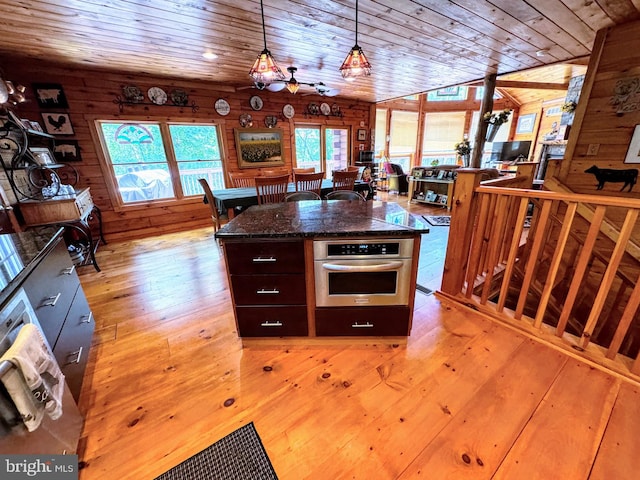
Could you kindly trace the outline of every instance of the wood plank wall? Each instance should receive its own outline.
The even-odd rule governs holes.
[[[133,238],[209,225],[210,221],[208,210],[199,198],[184,201],[168,207],[146,206],[134,209],[115,210],[109,195],[97,149],[92,138],[90,127],[94,119],[124,119],[131,117],[141,120],[212,122],[222,125],[226,172],[239,171],[235,146],[234,128],[240,128],[238,120],[241,113],[251,113],[254,128],[263,128],[266,115],[277,115],[278,127],[284,129],[285,149],[285,167],[292,168],[293,137],[294,125],[309,124],[351,128],[353,150],[352,159],[357,160],[360,146],[369,150],[375,112],[372,103],[334,97],[323,97],[316,94],[305,95],[302,88],[295,96],[284,90],[280,92],[260,91],[254,88],[236,90],[233,86],[181,80],[178,72],[173,72],[165,78],[156,78],[144,75],[144,64],[139,75],[125,75],[115,72],[73,69],[32,59],[3,59],[6,78],[26,86],[28,102],[19,105],[17,112],[20,117],[42,122],[41,112],[59,112],[69,114],[75,135],[61,138],[78,140],[83,161],[74,163],[80,174],[80,186],[89,186],[94,200],[103,212],[104,228],[107,238]],[[126,85],[137,85],[145,94],[150,87],[157,86],[168,92],[177,87],[189,93],[189,103],[194,102],[200,107],[194,114],[190,107],[126,105],[121,113],[114,100]],[[61,83],[69,105],[68,109],[39,109],[31,87],[32,83]],[[310,102],[318,104],[325,102],[339,105],[342,116],[312,116],[305,113]],[[231,112],[226,116],[217,115],[213,105],[219,97],[229,101]],[[257,93],[265,102],[261,111],[253,111],[249,104],[249,98]],[[294,107],[296,116],[291,120],[284,119],[281,108],[288,103]],[[363,128],[368,132],[366,142],[357,142],[357,130]],[[248,75],[245,85],[251,86]]]
[[[610,103],[618,80],[636,78],[640,83],[640,21],[635,21],[609,29],[603,37],[602,53],[594,71],[590,71],[586,77],[593,76],[593,84],[590,92],[583,91],[578,108],[584,108],[584,116],[580,124],[571,132],[569,143],[576,143],[572,146],[573,154],[567,163],[563,162],[562,179],[575,193],[596,194],[597,181],[593,175],[583,172],[593,164],[601,168],[623,169],[632,168],[640,168],[639,164],[631,165],[623,163],[636,125],[640,124],[640,109],[622,114],[616,114],[616,108]],[[636,185],[631,193],[621,192],[622,183],[606,183],[600,194],[640,198],[640,186]],[[588,155],[589,145],[593,145],[598,154]],[[596,45],[593,52],[598,50]]]

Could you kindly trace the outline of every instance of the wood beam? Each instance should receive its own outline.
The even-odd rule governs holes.
[[[564,91],[568,90],[569,84],[567,83],[528,82],[524,81],[500,80],[496,80],[495,88],[502,88],[525,89],[548,90],[559,90]],[[477,87],[484,85],[484,81],[477,81],[464,85]]]

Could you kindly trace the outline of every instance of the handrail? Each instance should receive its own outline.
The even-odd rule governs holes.
[[[531,188],[531,177],[526,176],[500,179],[480,183],[480,170],[460,168],[456,182],[447,251],[440,294],[489,314],[493,317],[572,351],[612,370],[636,380],[640,380],[640,338],[636,340],[630,332],[634,322],[640,324],[640,281],[633,281],[637,271],[629,272],[630,256],[627,249],[640,215],[640,200],[607,196],[535,190]],[[608,208],[625,214],[617,236],[604,244],[601,230]],[[579,213],[586,205],[596,207],[588,219]],[[518,185],[530,188],[509,188]]]

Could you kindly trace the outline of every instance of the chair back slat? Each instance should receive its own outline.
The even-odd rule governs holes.
[[[232,187],[255,187],[255,179],[256,175],[252,173],[253,174],[241,173],[230,173],[229,176],[231,180]]]
[[[311,191],[317,193],[319,196],[321,192],[322,182],[324,176],[324,172],[317,173],[301,173],[295,174],[295,191]]]
[[[352,171],[333,171],[333,190],[353,190],[356,179],[358,174],[358,170],[354,170]]]
[[[287,174],[276,176],[255,177],[258,204],[277,203],[282,202],[287,193],[289,174]]]

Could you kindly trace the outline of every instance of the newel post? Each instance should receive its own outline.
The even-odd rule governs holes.
[[[465,274],[469,256],[469,252],[475,219],[477,198],[473,191],[479,186],[482,176],[482,170],[469,168],[467,169],[457,169],[452,206],[451,219],[441,287],[442,292],[451,295],[456,295],[460,293],[464,284]]]

